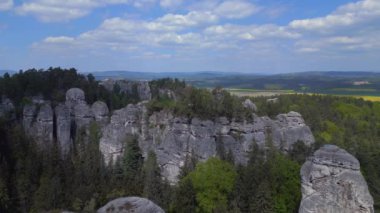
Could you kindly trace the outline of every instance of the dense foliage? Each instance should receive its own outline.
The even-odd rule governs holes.
[[[243,107],[241,98],[232,95],[228,92],[220,88],[216,88],[212,90],[196,88],[191,86],[185,87],[176,87],[174,91],[176,95],[175,99],[164,96],[158,96],[153,99],[148,106],[150,111],[159,111],[165,109],[172,110],[175,114],[190,117],[198,117],[204,119],[210,119],[212,120],[219,116],[225,116],[229,118],[234,118],[238,120],[249,119],[251,111]]]
[[[296,111],[301,113],[306,122],[310,127],[316,139],[316,148],[323,144],[335,144],[345,149],[352,154],[357,157],[360,162],[362,171],[368,184],[371,194],[374,198],[375,202],[375,208],[380,210],[380,168],[379,164],[380,160],[380,103],[366,101],[359,99],[344,97],[313,95],[285,95],[279,97],[278,103],[267,103],[264,97],[255,99],[261,114],[265,115],[274,116],[279,113],[291,111]]]
[[[16,105],[19,110],[25,102],[28,102],[31,97],[38,96],[48,100],[52,101],[53,106],[65,100],[65,94],[68,89],[75,87],[81,88],[86,93],[86,101],[90,104],[98,100],[105,101],[110,109],[117,109],[135,101],[137,101],[131,97],[116,93],[112,91],[108,91],[96,81],[92,74],[88,74],[87,76],[80,74],[74,69],[50,68],[46,70],[40,70],[32,69],[24,71],[20,71],[12,76],[6,73],[3,77],[0,77],[0,97],[4,96],[10,98]]]

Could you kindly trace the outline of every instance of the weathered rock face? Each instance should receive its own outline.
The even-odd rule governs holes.
[[[76,127],[77,131],[79,131],[81,129],[87,129],[91,122],[95,120],[94,116],[90,107],[85,103],[81,103],[74,106],[74,108],[73,113],[74,111],[74,120]]]
[[[40,143],[41,147],[45,146],[47,142],[53,142],[54,124],[54,116],[55,114],[56,138],[61,150],[61,154],[64,156],[70,151],[75,134],[80,130],[85,130],[88,134],[88,128],[91,122],[96,120],[101,127],[106,125],[108,122],[108,109],[105,103],[101,102],[102,101],[95,102],[91,108],[86,104],[84,92],[78,88],[72,88],[66,92],[66,100],[64,104],[62,103],[55,107],[54,112],[51,107],[50,102],[43,100],[42,96],[32,97],[32,103],[25,106],[23,110],[23,125],[26,133],[37,140],[36,141]]]
[[[148,117],[144,104],[141,103],[137,105],[129,105],[125,108],[115,111],[112,116],[110,124],[103,128],[102,138],[100,140],[100,149],[105,158],[106,162],[114,161],[123,153],[126,135],[131,134],[137,135],[139,139],[139,144],[145,157],[150,150],[155,151],[158,163],[161,168],[163,176],[173,183],[177,182],[177,177],[187,157],[192,156],[203,162],[209,158],[217,155],[217,147],[222,145],[226,151],[231,151],[237,163],[245,164],[248,160],[248,154],[252,149],[254,143],[256,143],[261,147],[265,146],[267,139],[271,138],[274,145],[284,151],[290,150],[293,144],[298,141],[302,141],[307,145],[314,143],[314,138],[308,126],[306,126],[302,118],[298,113],[292,112],[285,114],[279,115],[275,121],[267,117],[260,117],[254,116],[253,122],[240,122],[230,121],[224,117],[218,118],[214,121],[206,120],[201,120],[196,118],[190,119],[186,117],[175,117],[171,113],[163,111],[155,113]]]
[[[65,104],[70,108],[72,108],[77,105],[80,104],[85,104],[85,96],[84,91],[78,88],[70,88],[66,93],[66,100]]]
[[[114,163],[117,158],[123,151],[125,139],[128,134],[131,135],[140,134],[141,126],[141,117],[143,105],[133,105],[131,104],[126,107],[122,109],[114,111],[111,117],[111,120],[109,124],[103,128],[102,133],[103,136],[100,140],[100,149],[104,155],[106,163],[112,159]]]
[[[70,136],[71,130],[71,120],[70,111],[69,107],[63,104],[59,104],[55,109],[56,121],[56,127],[57,141],[59,144],[61,151],[62,154],[65,155],[69,152],[71,147],[72,147],[72,141]]]
[[[248,109],[253,111],[254,112],[258,111],[257,110],[257,106],[249,99],[247,99],[243,102],[243,106]]]
[[[119,198],[111,201],[97,211],[97,213],[164,213],[164,210],[163,210],[158,206],[151,201],[147,199],[138,197],[125,197],[123,198]]]
[[[136,91],[138,96],[142,101],[146,100],[150,100],[151,98],[151,91],[150,89],[149,82],[145,81],[140,81],[136,82],[132,81],[122,80],[104,79],[101,83],[107,90],[111,91],[113,90],[115,85],[118,85],[120,89],[120,93],[121,92],[128,94],[132,94]]]
[[[101,126],[102,126],[106,125],[109,121],[109,110],[107,106],[104,102],[100,101],[97,101],[93,103],[91,107],[91,110],[95,118],[95,121]]]
[[[14,112],[15,108],[12,101],[9,99],[4,97],[1,99],[0,106],[0,117],[6,116],[6,115],[11,113],[12,115]],[[12,116],[11,114],[10,116]]]
[[[302,199],[299,211],[301,213],[370,213],[374,212],[373,205],[373,199],[368,190],[366,182],[360,172],[360,166],[358,160],[353,156],[337,146],[331,145],[325,145],[314,153],[314,154],[309,160],[305,162],[301,169],[302,187]]]
[[[53,142],[53,111],[49,102],[39,102],[37,103],[32,103],[25,106],[23,110],[23,126],[27,134],[28,134],[32,137],[43,147]]]

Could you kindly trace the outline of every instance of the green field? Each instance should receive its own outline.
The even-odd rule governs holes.
[[[273,96],[287,94],[294,94],[296,93],[292,90],[267,90],[249,89],[243,89],[229,88],[228,91],[233,94],[239,96],[260,97],[258,96],[269,96],[267,97]]]
[[[259,97],[261,96],[268,97],[287,94],[297,94],[298,92],[291,90],[268,90],[250,89],[230,88],[226,89],[232,94],[242,97],[244,96],[253,97]],[[301,94],[320,95],[329,95],[347,97],[361,98],[368,101],[379,102],[380,102],[380,94],[378,95],[365,95],[349,94],[350,91],[354,93],[359,91],[361,89],[342,88],[338,88],[336,89],[332,89],[328,94],[320,93],[303,93]],[[360,91],[365,92],[373,92],[373,90],[371,89],[363,89]],[[341,91],[347,92],[344,94],[339,94],[340,90]],[[334,93],[335,90],[338,93]]]

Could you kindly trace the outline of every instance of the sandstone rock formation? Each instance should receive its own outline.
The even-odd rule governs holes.
[[[123,198],[119,198],[111,201],[97,211],[97,213],[164,213],[164,210],[163,210],[158,206],[151,201],[147,199],[138,197],[125,197]]]
[[[60,104],[55,108],[56,124],[56,131],[57,141],[61,150],[61,154],[65,155],[69,152],[72,146],[71,133],[71,120],[70,111],[69,107],[64,104]]]
[[[70,88],[66,93],[66,100],[65,104],[70,108],[72,108],[76,105],[81,104],[85,104],[85,96],[84,91],[78,88]]]
[[[148,117],[144,103],[134,105],[131,104],[124,108],[114,112],[111,118],[110,124],[103,128],[102,137],[100,140],[100,149],[104,156],[106,162],[115,162],[118,157],[121,156],[125,147],[125,139],[128,134],[138,135],[139,143],[145,157],[150,150],[156,151],[157,161],[161,168],[163,176],[173,183],[177,182],[177,177],[186,159],[190,156],[202,161],[217,155],[217,146],[223,145],[226,151],[231,151],[237,163],[245,164],[248,160],[248,154],[252,149],[254,143],[256,143],[261,147],[265,147],[267,140],[271,139],[274,145],[285,152],[290,150],[293,144],[298,141],[302,141],[307,145],[314,143],[314,138],[308,126],[306,126],[300,114],[293,112],[286,114],[279,115],[275,121],[267,117],[258,117],[254,115],[253,122],[244,121],[242,122],[231,121],[224,117],[217,118],[215,121],[207,120],[201,120],[196,118],[190,119],[186,117],[175,117],[169,112],[163,111],[154,113]]]
[[[259,117],[254,114],[245,121],[230,120],[225,117],[219,117],[214,120],[202,120],[197,118],[179,117],[175,116],[169,111],[160,111],[149,115],[145,106],[146,102],[141,102],[137,104],[131,104],[119,110],[115,110],[109,119],[109,111],[105,103],[98,101],[89,106],[86,102],[84,92],[76,87],[67,91],[65,103],[58,104],[53,112],[49,103],[40,99],[24,108],[23,124],[27,133],[40,141],[42,146],[46,141],[53,142],[53,128],[56,127],[55,134],[63,156],[67,154],[73,146],[73,142],[78,132],[83,130],[85,135],[89,134],[89,126],[91,122],[97,122],[101,128],[102,136],[99,143],[99,147],[107,163],[114,162],[122,155],[125,148],[126,137],[132,135],[137,136],[143,155],[147,156],[150,150],[156,152],[158,165],[161,167],[162,175],[172,183],[176,182],[181,168],[189,156],[202,161],[219,154],[221,146],[227,152],[231,152],[234,156],[236,163],[246,164],[248,160],[248,155],[255,143],[264,149],[268,142],[272,142],[274,146],[285,152],[292,150],[292,145],[298,141],[302,141],[307,145],[314,143],[314,137],[299,113],[293,112],[278,115],[275,120],[268,117]],[[247,102],[248,106],[253,107],[252,103]],[[55,126],[53,121],[55,116]]]
[[[97,101],[93,103],[91,107],[91,110],[95,118],[95,121],[101,126],[105,126],[109,121],[109,110],[107,106],[104,102],[100,101]]]
[[[53,111],[51,107],[50,102],[46,101],[41,101],[39,98],[38,101],[33,101],[29,104],[24,107],[23,112],[23,126],[27,134],[34,138],[37,143],[42,145],[45,144],[51,144],[53,140]]]
[[[360,164],[356,158],[344,150],[334,145],[325,145],[315,152],[313,156],[305,162],[301,169],[302,187],[302,199],[299,211],[301,213],[374,213],[373,200],[368,190],[366,182],[360,172]]]
[[[12,101],[9,99],[4,97],[1,99],[0,106],[0,117],[6,116],[9,113],[13,113],[15,109],[15,108]]]
[[[257,110],[257,106],[249,99],[247,99],[243,102],[243,106],[248,109],[253,111],[254,112],[258,111]]]
[[[35,138],[41,147],[45,147],[47,142],[51,143],[53,141],[54,125],[55,124],[56,140],[61,150],[61,154],[64,156],[69,152],[73,144],[72,143],[75,138],[78,131],[83,130],[88,134],[88,128],[91,122],[95,121],[102,127],[108,124],[109,119],[108,115],[109,113],[107,105],[103,102],[99,101],[95,102],[91,107],[86,103],[84,91],[76,87],[66,91],[66,99],[65,103],[58,104],[53,111],[50,102],[43,100],[41,96],[33,97],[31,103],[24,107],[23,112],[23,125],[26,133],[32,137]]]

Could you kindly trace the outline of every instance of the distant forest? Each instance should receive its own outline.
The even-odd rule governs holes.
[[[357,157],[361,164],[361,168],[375,202],[375,209],[380,211],[380,103],[351,98],[315,95],[279,95],[277,103],[268,103],[265,97],[250,98],[258,107],[257,115],[273,117],[280,113],[295,111],[300,112],[316,138],[315,147],[307,147],[301,142],[297,143],[293,150],[286,154],[279,152],[267,141],[268,150],[264,151],[254,147],[247,165],[233,165],[233,155],[219,151],[218,156],[201,163],[189,158],[181,170],[179,184],[171,185],[161,177],[155,153],[150,152],[144,160],[136,138],[126,138],[127,149],[123,157],[112,165],[106,166],[99,150],[100,129],[96,124],[91,125],[87,144],[79,133],[74,141],[75,149],[64,159],[60,158],[58,148],[54,146],[48,152],[39,150],[33,140],[24,134],[22,126],[22,107],[30,101],[30,97],[40,95],[52,102],[53,106],[64,100],[66,89],[77,87],[85,91],[88,104],[102,99],[111,110],[119,109],[131,103],[139,102],[138,97],[108,90],[101,86],[92,74],[84,75],[73,69],[50,68],[46,70],[32,70],[21,71],[12,75],[4,74],[0,79],[0,96],[10,98],[14,103],[16,108],[15,117],[9,114],[0,118],[0,212],[40,212],[66,210],[81,212],[92,212],[112,199],[123,196],[140,196],[148,198],[159,205],[168,212],[234,212],[297,212],[301,197],[300,168],[307,156],[323,144],[336,144]],[[149,111],[171,110],[175,114],[206,119],[213,119],[221,115],[241,120],[247,119],[249,113],[241,106],[242,98],[234,96],[221,88],[203,89],[188,85],[183,81],[172,79],[162,79],[150,81],[153,98],[147,104]],[[177,96],[176,101],[155,94],[158,88],[172,89]],[[236,78],[235,83],[239,81],[244,83],[249,80]],[[299,87],[299,83],[290,80],[286,81]],[[325,81],[335,87],[341,85]]]

